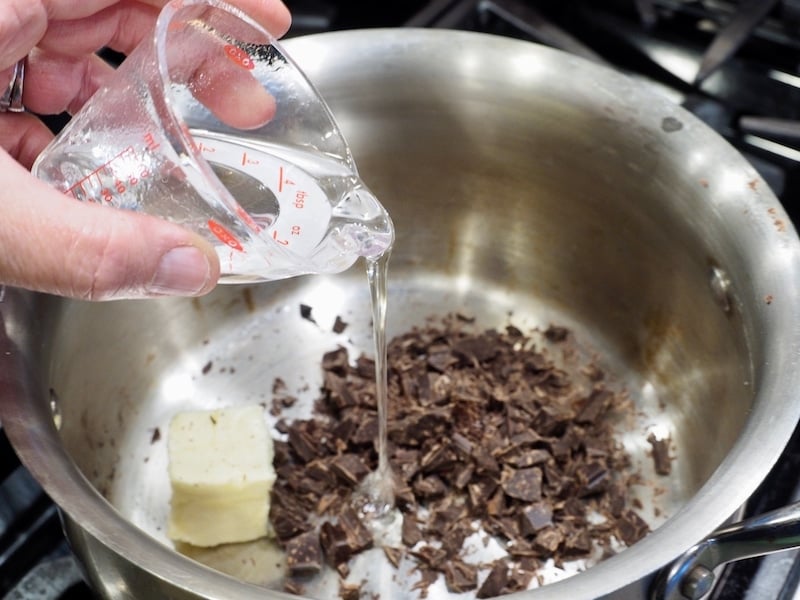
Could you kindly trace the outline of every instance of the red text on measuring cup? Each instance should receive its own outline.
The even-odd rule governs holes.
[[[209,219],[207,224],[211,232],[221,241],[228,246],[241,252],[245,251],[237,238],[224,227],[212,219]]]
[[[255,69],[255,64],[252,58],[242,49],[234,45],[229,44],[224,47],[225,54],[234,62],[240,66],[249,70]]]

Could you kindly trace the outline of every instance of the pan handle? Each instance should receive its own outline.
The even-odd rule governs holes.
[[[800,547],[800,501],[719,529],[690,549],[659,576],[652,596],[653,600],[700,600],[712,589],[715,577],[714,569],[727,563],[768,554],[784,550]]]

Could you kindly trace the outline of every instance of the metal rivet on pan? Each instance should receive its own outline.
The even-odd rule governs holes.
[[[699,600],[707,594],[711,589],[713,585],[715,577],[713,572],[707,568],[701,565],[696,565],[686,576],[681,586],[681,592],[688,600]]]
[[[711,268],[710,285],[713,296],[718,305],[727,313],[731,311],[732,304],[731,301],[731,282],[725,271],[715,266]]]

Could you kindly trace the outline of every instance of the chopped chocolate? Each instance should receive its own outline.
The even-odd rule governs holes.
[[[312,317],[312,307],[308,305],[304,304],[300,304],[300,312],[301,318],[305,319],[312,323],[317,324],[316,320]]]
[[[405,551],[401,548],[385,546],[383,548],[385,556],[387,557],[387,559],[394,568],[398,568],[404,552]]]
[[[523,535],[531,535],[536,533],[542,529],[553,524],[553,509],[549,504],[542,502],[535,502],[523,508],[520,517],[520,529]]]
[[[346,375],[349,365],[349,358],[347,348],[341,347],[336,350],[331,351],[324,354],[322,360],[322,367],[325,372],[333,372],[342,376]]]
[[[645,536],[649,530],[647,523],[636,513],[629,509],[624,511],[622,515],[617,520],[615,524],[620,538],[626,545],[630,546]]]
[[[337,334],[340,334],[344,332],[348,325],[348,323],[342,320],[340,316],[337,315],[333,326],[332,331]]]
[[[402,542],[407,548],[411,548],[419,542],[423,540],[423,534],[416,519],[412,516],[406,513],[403,517],[401,532]]]
[[[348,506],[340,513],[337,523],[326,522],[320,528],[319,539],[327,559],[331,565],[336,566],[346,562],[354,555],[372,546],[373,542],[372,537],[369,531],[352,508]]]
[[[576,418],[577,423],[592,423],[597,421],[605,412],[609,407],[614,399],[614,395],[610,390],[604,389],[594,389]]]
[[[476,567],[461,560],[453,560],[448,562],[444,566],[444,573],[446,586],[450,592],[457,593],[462,593],[477,588],[478,571]]]
[[[441,324],[417,328],[390,340],[388,354],[390,401],[387,429],[388,456],[395,480],[395,502],[402,516],[400,547],[382,547],[388,562],[398,569],[402,560],[413,562],[420,579],[412,586],[422,599],[440,574],[451,593],[473,592],[481,599],[527,589],[545,561],[590,560],[599,552],[610,553],[615,539],[630,546],[650,531],[626,491],[635,478],[627,454],[615,438],[610,416],[627,407],[625,395],[610,389],[610,380],[595,362],[579,365],[581,353],[572,351],[570,331],[553,325],[541,333],[547,343],[559,343],[564,361],[573,360],[572,370],[556,365],[531,337],[511,324],[499,330],[476,331],[472,320],[454,316]],[[276,481],[269,515],[279,543],[294,554],[289,574],[313,573],[325,561],[346,578],[350,559],[373,545],[373,538],[355,510],[352,494],[377,463],[377,416],[374,360],[362,355],[353,361],[342,346],[322,356],[323,387],[311,419],[290,421],[279,419],[275,428],[286,436],[275,444]],[[491,569],[479,586],[478,566],[467,562],[465,541],[475,533],[494,537],[507,549],[508,557],[480,567]],[[669,468],[669,440],[650,439],[657,471]],[[340,587],[341,600],[353,600],[364,593],[360,586]],[[276,379],[274,404],[287,395],[284,383]],[[312,548],[315,535],[320,556],[314,556]]]
[[[545,331],[544,335],[549,341],[554,342],[562,342],[566,340],[569,334],[569,330],[565,327],[550,325]]]
[[[476,595],[480,599],[492,598],[501,595],[507,584],[508,578],[508,567],[505,561],[501,559],[494,562],[488,575],[479,588]]]
[[[541,499],[542,495],[542,472],[540,468],[536,467],[521,469],[510,469],[504,472],[504,474],[502,486],[508,496],[527,502],[532,502]]]
[[[413,591],[419,591],[421,600],[427,598],[427,594],[428,588],[438,579],[438,571],[421,567],[419,568],[420,580],[413,585],[411,589]]]
[[[364,478],[369,473],[369,469],[358,455],[351,453],[338,456],[331,461],[331,470],[347,485],[354,486],[361,482]]]
[[[652,448],[652,455],[656,473],[660,475],[669,475],[671,472],[671,460],[669,452],[670,438],[657,438],[652,432],[647,439]]]
[[[294,576],[301,575],[307,575],[317,573],[321,570],[322,564],[322,552],[320,546],[319,539],[316,532],[309,531],[287,541],[285,545],[287,567],[290,574]]]
[[[554,554],[558,549],[564,538],[563,533],[557,527],[547,527],[538,532],[535,537],[533,544],[534,548],[538,550],[546,556]]]

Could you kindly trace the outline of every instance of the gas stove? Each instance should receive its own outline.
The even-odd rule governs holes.
[[[735,147],[752,163],[777,195],[796,225],[800,216],[800,0],[521,0],[408,0],[391,4],[350,0],[286,0],[294,16],[288,37],[345,29],[384,27],[435,27],[478,31],[545,44],[621,71],[654,88],[699,117]],[[6,600],[60,600],[93,598],[62,534],[56,508],[20,463],[0,430],[0,595]],[[727,566],[708,598],[717,600],[800,599],[800,552],[788,551],[767,557],[747,560]],[[800,431],[790,441],[784,455],[750,501],[745,516],[757,515],[800,498]]]

